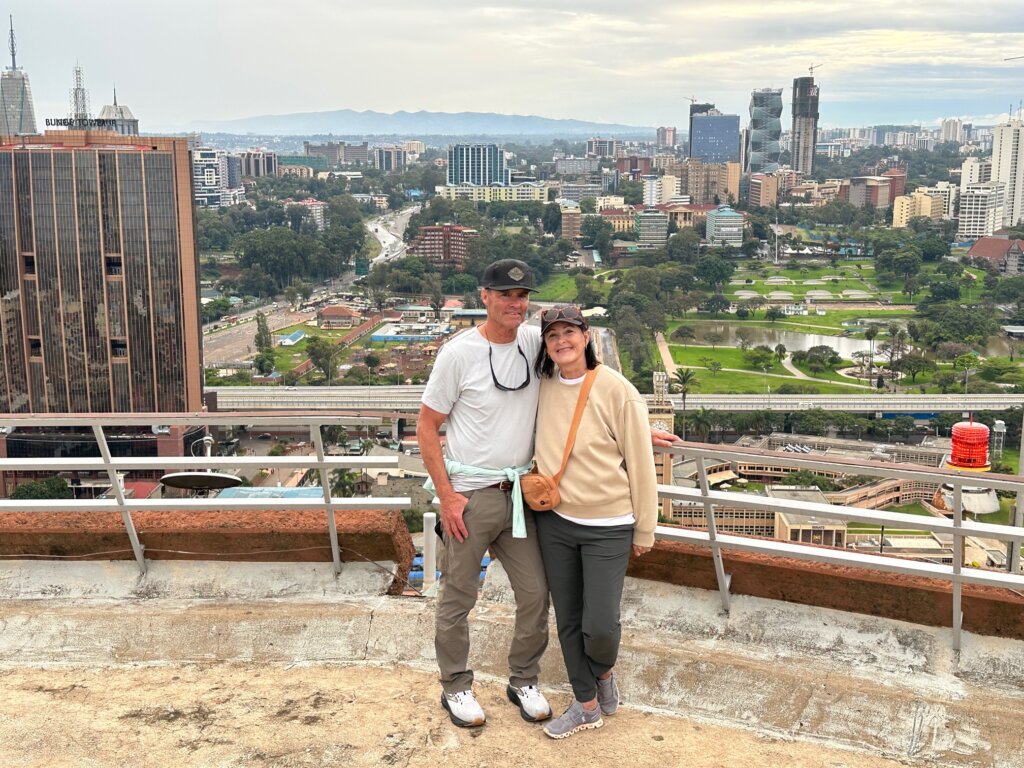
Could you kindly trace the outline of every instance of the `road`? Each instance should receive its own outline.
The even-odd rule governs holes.
[[[240,315],[238,323],[227,327],[222,323],[218,331],[204,332],[203,339],[204,364],[239,362],[249,358],[255,354],[256,312],[261,310],[254,310]],[[275,310],[264,306],[264,312],[271,332],[315,318],[316,312],[294,312],[285,306]]]
[[[412,215],[420,211],[420,204],[415,204],[396,213],[390,212],[366,222],[366,229],[381,243],[381,251],[371,264],[385,263],[404,255],[406,248],[403,238],[405,230]]]

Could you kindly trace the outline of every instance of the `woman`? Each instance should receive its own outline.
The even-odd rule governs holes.
[[[578,307],[567,305],[545,309],[540,316],[543,342],[534,366],[541,383],[535,452],[539,472],[549,475],[558,473],[582,383],[590,369],[597,369],[571,454],[559,485],[561,501],[555,510],[534,515],[563,655],[575,699],[565,713],[544,727],[551,738],[565,738],[580,730],[602,727],[602,715],[613,715],[620,701],[613,673],[620,640],[619,608],[630,551],[641,556],[653,547],[658,499],[650,429],[645,401],[622,375],[597,363],[588,326]]]

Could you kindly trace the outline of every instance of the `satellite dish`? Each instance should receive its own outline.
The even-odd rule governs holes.
[[[181,472],[168,473],[161,477],[160,482],[163,486],[173,488],[190,491],[197,496],[206,496],[212,491],[235,487],[242,484],[242,479],[232,474],[215,472],[211,470],[190,470]],[[207,435],[192,445],[193,454],[197,445],[202,445],[206,456],[210,457],[212,452],[213,438]]]
[[[185,472],[170,473],[161,477],[160,481],[163,485],[174,488],[196,491],[198,493],[207,493],[213,490],[221,490],[226,488],[235,487],[242,483],[242,479],[234,475],[209,471],[183,471]]]

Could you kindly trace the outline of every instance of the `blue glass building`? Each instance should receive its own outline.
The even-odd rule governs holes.
[[[738,162],[740,152],[739,115],[724,115],[715,111],[703,114],[695,114],[691,116],[690,157],[711,163]]]

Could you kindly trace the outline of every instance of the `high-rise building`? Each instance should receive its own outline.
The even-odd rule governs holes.
[[[664,246],[668,238],[668,215],[664,211],[653,208],[648,208],[635,216],[635,229],[637,240],[641,247],[656,248]]]
[[[959,187],[947,181],[941,181],[930,187],[918,187],[915,191],[941,198],[942,202],[942,218],[946,220],[952,220],[955,216],[956,205],[959,198]]]
[[[943,142],[954,142],[963,143],[965,139],[964,136],[964,125],[962,120],[951,118],[942,120],[940,128],[940,137]]]
[[[972,183],[961,189],[957,238],[964,240],[972,240],[989,236],[1003,226],[1005,202],[1005,183],[990,181],[981,183]]]
[[[701,114],[705,114],[715,109],[715,105],[710,103],[694,103],[689,106],[689,119],[687,141],[687,157],[693,157],[693,120],[695,115]]]
[[[992,180],[1002,182],[1005,186],[1004,215],[1003,226],[1016,226],[1024,217],[1024,121],[1017,119],[993,127]]]
[[[740,120],[738,115],[726,115],[713,108],[703,113],[691,113],[690,120],[689,157],[711,163],[738,162],[740,158]]]
[[[737,212],[727,205],[720,205],[717,209],[708,211],[706,225],[706,240],[713,245],[730,245],[738,248],[743,245],[744,218],[742,214]]]
[[[579,206],[574,204],[567,204],[563,203],[560,207],[561,215],[561,230],[560,237],[566,240],[573,241],[581,239],[582,217],[582,212]]]
[[[659,176],[651,174],[640,177],[643,188],[643,205],[648,206],[655,206],[668,203],[680,195],[680,178],[670,175]]]
[[[423,226],[418,229],[415,237],[407,250],[410,255],[419,257],[439,269],[451,269],[461,272],[468,256],[469,242],[480,235],[477,231],[460,225],[443,224],[434,226]]]
[[[383,171],[396,171],[404,169],[406,165],[406,152],[402,147],[398,146],[375,147],[370,152],[371,165],[376,168]]]
[[[241,164],[241,173],[243,177],[260,177],[277,175],[278,161],[276,153],[265,150],[254,149],[243,152],[240,156]]]
[[[809,175],[813,170],[814,154],[817,141],[817,125],[819,117],[819,89],[812,77],[800,77],[793,80],[791,148],[791,166],[798,172]]]
[[[144,141],[108,132],[49,131],[24,143],[4,138],[0,150],[0,339],[0,410],[7,412],[192,412],[202,408],[202,371],[197,264],[194,245],[188,140],[148,137]]]
[[[113,104],[103,106],[98,116],[98,120],[111,122],[111,130],[122,135],[132,135],[137,136],[139,132],[139,122],[128,107],[117,102],[116,88],[113,92]]]
[[[242,168],[238,157],[232,158],[225,151],[208,148],[196,148],[192,155],[192,176],[195,202],[198,207],[213,208],[225,207],[245,202],[244,189],[241,185]]]
[[[755,173],[750,175],[749,184],[749,203],[751,207],[773,207],[778,203],[779,186],[780,178],[774,174]]]
[[[783,109],[782,96],[782,89],[760,89],[752,92],[749,108],[750,118],[750,150],[747,159],[748,168],[751,173],[771,173],[778,169],[781,150],[781,114]]]
[[[29,76],[17,66],[16,57],[17,50],[12,17],[9,39],[9,49],[12,63],[4,72],[0,73],[0,121],[0,134],[14,136],[37,133]]]
[[[619,152],[621,148],[621,144],[618,140],[612,139],[592,138],[587,141],[586,152],[587,156],[600,157],[615,157]]]
[[[448,152],[447,183],[449,186],[464,185],[480,186],[499,185],[506,185],[510,183],[510,176],[504,152],[495,144],[456,144],[450,146]]]
[[[969,157],[964,160],[961,166],[960,186],[962,195],[968,185],[989,182],[992,178],[992,162],[990,158],[983,159],[976,157]]]
[[[676,138],[677,134],[675,126],[667,126],[665,127],[658,127],[656,131],[656,142],[659,147],[674,147],[676,144]]]
[[[934,221],[942,220],[944,206],[942,197],[938,195],[930,195],[920,190],[916,190],[913,194],[894,197],[893,206],[893,228],[903,228],[908,226],[911,219],[917,217],[926,217]]]

